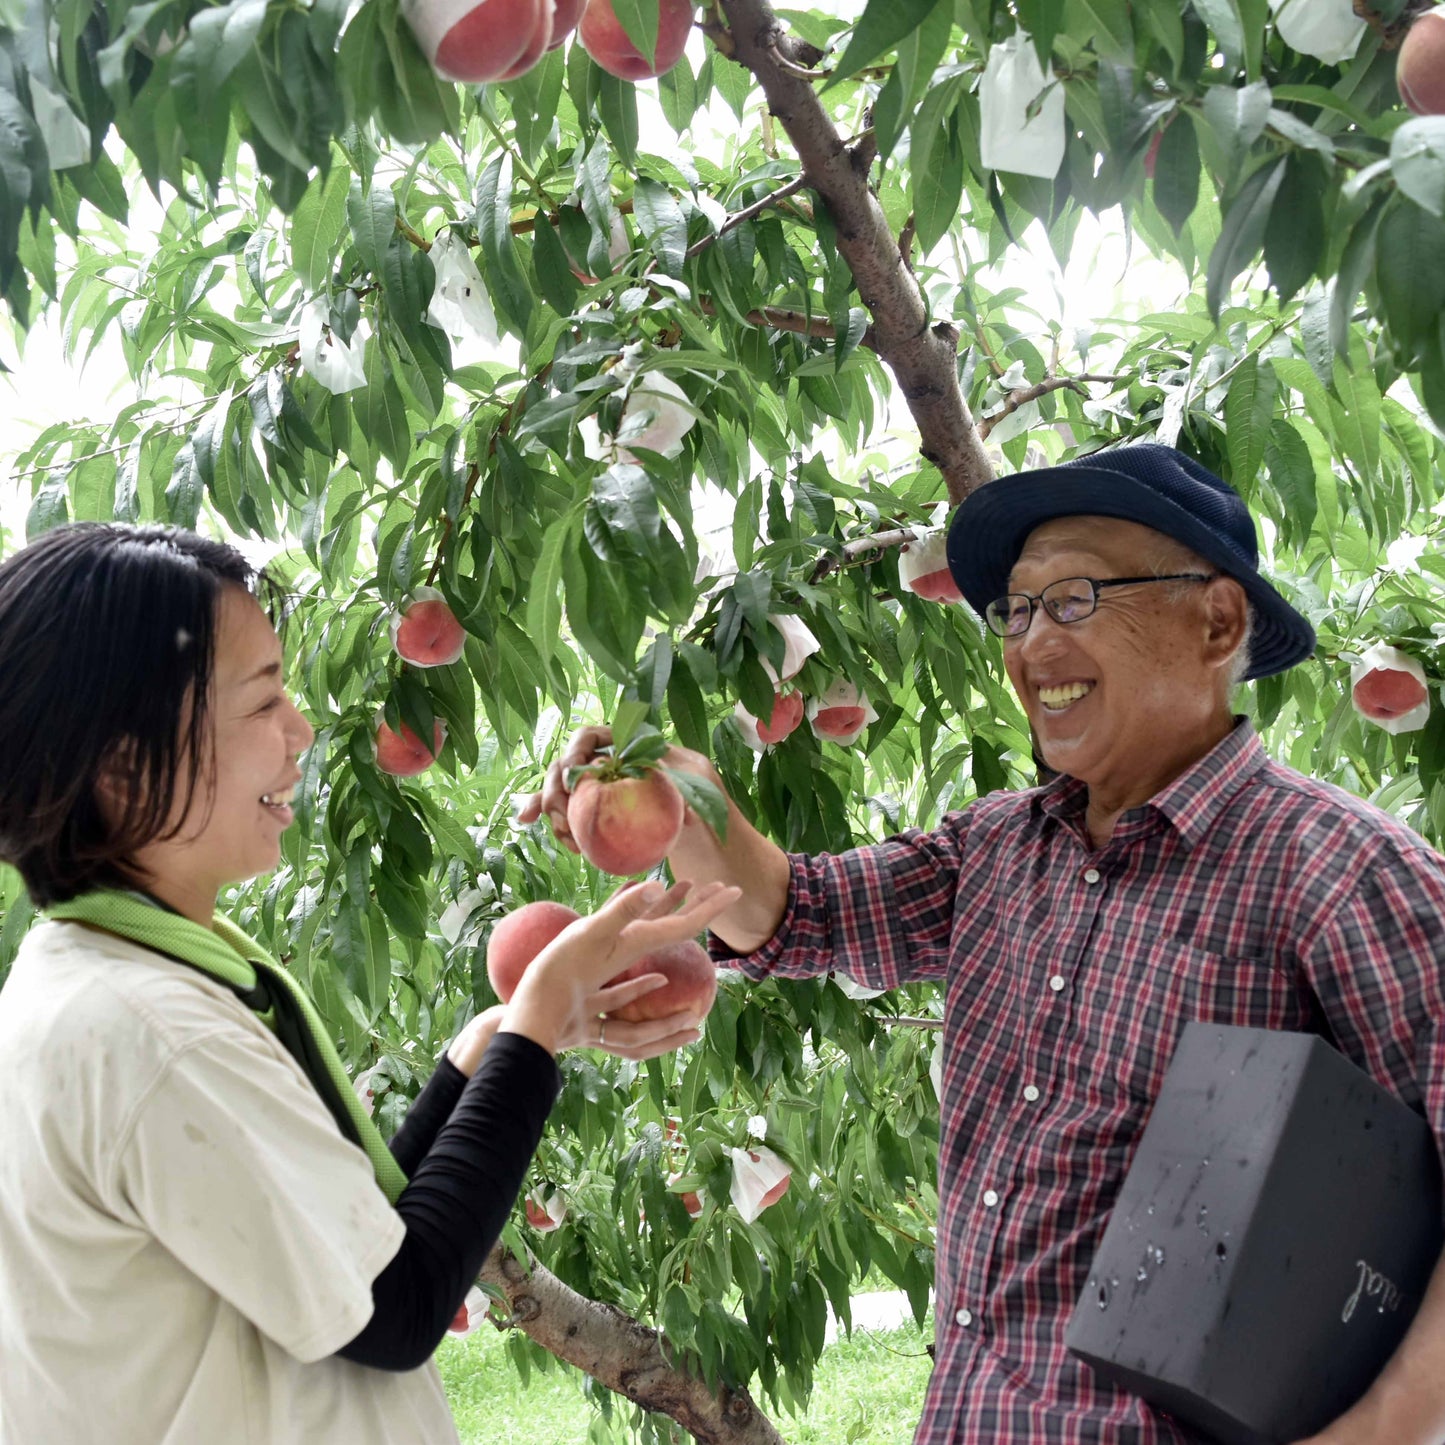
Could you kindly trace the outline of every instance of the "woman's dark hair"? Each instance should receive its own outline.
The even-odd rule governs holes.
[[[185,770],[184,814],[207,764],[205,748],[219,604],[225,586],[267,592],[268,584],[236,549],[171,527],[83,523],[56,528],[0,564],[0,860],[16,866],[38,908],[69,899],[97,887],[131,887],[140,881],[125,863],[138,847],[164,836]],[[116,818],[107,820],[97,802],[97,787],[103,772],[118,786]]]

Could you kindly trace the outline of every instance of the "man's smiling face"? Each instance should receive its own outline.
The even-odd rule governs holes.
[[[1061,625],[1037,606],[1028,632],[1005,642],[1006,669],[1033,725],[1044,762],[1112,796],[1147,798],[1210,748],[1228,711],[1222,700],[1217,646],[1211,646],[1207,590],[1238,585],[1223,581],[1207,584],[1148,584],[1100,591],[1096,611],[1082,621]],[[1197,569],[1176,565],[1175,544],[1143,525],[1106,517],[1082,516],[1054,519],[1033,530],[1010,574],[1010,590],[1037,596],[1047,585],[1072,576],[1106,579]]]

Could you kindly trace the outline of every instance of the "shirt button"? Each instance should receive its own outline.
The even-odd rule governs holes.
[[[1089,867],[1083,874],[1084,881],[1092,886],[1100,881],[1101,875],[1097,868]]]
[[[1060,992],[1065,988],[1066,981],[1062,975],[1055,974],[1048,981],[1049,988],[1055,992]]]
[[[996,1207],[999,1202],[999,1196],[996,1191],[989,1189],[982,1194],[982,1202],[986,1208],[991,1208]]]
[[[961,1308],[956,1313],[955,1318],[957,1323],[963,1327],[969,1327],[973,1321],[973,1316],[970,1310],[966,1308]]]
[[[1041,1096],[1041,1092],[1037,1086],[1031,1084],[1024,1087],[1023,1091],[1023,1096],[1026,1101],[1032,1103],[1038,1101]]]

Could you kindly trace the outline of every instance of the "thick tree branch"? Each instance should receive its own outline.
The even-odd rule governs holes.
[[[802,175],[737,213],[731,214],[715,234],[703,237],[686,250],[685,257],[690,259],[717,242],[726,233],[760,214],[765,210],[791,196],[808,184],[806,175]]]
[[[1084,374],[1073,377],[1049,377],[1043,382],[1010,392],[1001,408],[979,419],[977,426],[980,437],[986,440],[995,427],[1007,417],[1028,403],[1060,389],[1069,388],[1087,397],[1087,392],[1081,383],[1094,382],[1115,384],[1126,381],[1128,377]]]
[[[785,307],[764,307],[755,309],[745,314],[744,319],[749,325],[789,331],[816,339],[836,341],[837,329],[828,318]],[[871,324],[864,332],[859,345],[875,351],[880,351],[874,328]],[[697,305],[706,315],[718,315],[718,305],[706,297],[697,297]]]
[[[815,585],[836,571],[874,561],[886,550],[904,545],[917,539],[918,529],[903,527],[876,533],[850,541],[843,547],[841,555],[825,555],[819,559],[809,579]]]
[[[818,54],[786,34],[766,0],[717,0],[727,22],[726,41],[734,58],[754,72],[772,111],[792,141],[810,185],[830,211],[839,247],[873,320],[874,346],[894,373],[920,432],[922,454],[941,469],[953,503],[992,479],[992,469],[957,381],[957,332],[946,323],[931,325],[922,292],[905,262],[867,179],[873,152],[872,140],[860,138],[856,150],[846,146],[814,92],[817,74],[808,70]],[[712,20],[705,27],[719,41],[721,28]]]
[[[482,1282],[504,1293],[510,1305],[511,1325],[522,1330],[534,1342],[645,1409],[669,1415],[705,1445],[785,1445],[782,1437],[745,1390],[714,1390],[670,1361],[664,1338],[615,1307],[583,1297],[535,1261],[528,1264],[499,1246],[490,1253],[481,1273]]]

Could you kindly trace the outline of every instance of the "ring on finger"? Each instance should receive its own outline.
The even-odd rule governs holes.
[[[605,1031],[607,1019],[605,1015],[599,1015],[599,1030],[598,1043],[599,1047],[605,1046]]]

